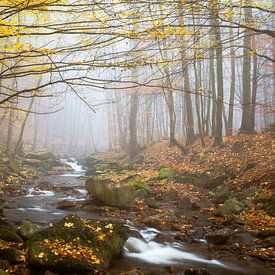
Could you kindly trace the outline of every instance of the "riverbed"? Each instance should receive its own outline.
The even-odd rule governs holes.
[[[118,274],[123,271],[127,271],[137,268],[141,268],[150,274],[164,274],[175,271],[175,274],[184,274],[176,272],[190,268],[206,268],[211,274],[222,275],[228,274],[232,275],[243,274],[258,275],[273,274],[261,265],[249,262],[244,259],[234,257],[230,258],[219,255],[216,259],[208,250],[208,245],[205,240],[201,239],[196,243],[190,244],[179,242],[167,242],[161,243],[154,241],[154,237],[161,232],[154,228],[138,228],[134,227],[131,221],[125,221],[126,226],[137,232],[142,238],[130,237],[124,247],[122,257],[114,261],[111,265],[109,271],[110,274]],[[11,222],[18,224],[24,219],[28,219],[42,226],[50,226],[54,223],[67,215],[72,213],[84,218],[103,218],[90,211],[78,210],[71,211],[67,210],[57,209],[58,204],[63,201],[84,202],[90,198],[85,189],[85,170],[72,159],[68,160],[64,159],[61,161],[66,165],[72,166],[73,171],[59,175],[44,176],[30,185],[26,185],[27,191],[27,195],[16,197],[6,197],[6,208],[4,213]],[[35,187],[42,182],[48,183],[63,187],[58,190],[51,188],[40,190]],[[74,190],[74,194],[68,194],[67,190]],[[172,231],[167,234],[173,234]]]

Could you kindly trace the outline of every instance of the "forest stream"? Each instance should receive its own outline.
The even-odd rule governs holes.
[[[197,240],[197,243],[187,244],[177,242],[169,243],[170,242],[159,243],[152,240],[160,231],[154,228],[136,228],[129,220],[124,223],[144,239],[130,237],[126,243],[123,250],[123,256],[117,260],[113,261],[109,269],[109,274],[118,274],[122,271],[127,271],[139,267],[148,270],[149,274],[162,274],[170,268],[197,268],[206,267],[213,274],[255,274],[272,274],[267,270],[265,270],[262,266],[258,266],[254,263],[249,263],[236,258],[221,260],[215,259],[207,250],[207,242],[203,239]],[[58,203],[62,201],[84,201],[89,197],[85,188],[85,179],[83,178],[85,171],[75,160],[69,159],[60,160],[65,164],[71,166],[74,171],[65,174],[45,176],[30,185],[25,185],[28,190],[27,195],[16,197],[6,197],[5,214],[12,223],[19,224],[23,219],[28,219],[42,226],[46,226],[51,225],[62,218],[71,213],[87,219],[92,218],[104,219],[105,217],[94,215],[90,212],[82,210],[62,210],[57,208]],[[52,184],[58,184],[63,187],[57,191],[50,188],[52,190],[40,190],[35,187],[40,182],[46,182]],[[69,195],[65,190],[76,190],[75,194]],[[164,232],[172,235],[175,232]]]

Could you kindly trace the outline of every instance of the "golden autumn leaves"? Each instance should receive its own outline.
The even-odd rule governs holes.
[[[57,238],[53,240],[46,239],[42,242],[41,246],[47,249],[47,250],[40,252],[36,257],[41,261],[48,260],[49,254],[48,250],[53,255],[57,257],[64,258],[71,258],[76,260],[88,262],[88,263],[97,265],[101,264],[101,260],[97,257],[98,248],[92,248],[92,241],[88,240],[88,245],[84,245],[80,243],[80,237],[75,237],[72,241],[68,242],[61,238]],[[95,233],[97,238],[100,242],[104,242],[107,237],[113,235],[113,225],[111,222],[102,228],[90,223],[90,220],[81,219],[81,221],[85,226],[87,228]],[[66,222],[65,220],[63,227],[66,228],[71,229],[75,228],[75,224],[72,222]]]

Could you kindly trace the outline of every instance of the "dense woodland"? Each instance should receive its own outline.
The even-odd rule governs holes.
[[[146,0],[0,0],[0,274],[41,274],[35,271],[83,274],[183,274],[189,275],[230,274],[271,274],[274,269],[274,156],[271,149],[274,145],[275,119],[275,60],[274,1],[234,0]],[[40,231],[51,223],[56,225]],[[6,229],[12,234],[7,236]]]
[[[177,144],[177,140],[184,139],[183,147],[191,144],[199,137],[203,146],[205,136],[215,136],[215,145],[222,144],[222,135],[231,135],[239,131],[248,132],[261,131],[274,120],[274,39],[272,2],[267,1],[92,1],[18,1],[1,1],[1,126],[2,130],[1,143],[7,154],[16,156],[23,146],[28,151],[38,149],[61,149],[61,154],[110,149],[128,149],[130,155],[135,155],[139,148],[158,140],[169,137],[172,144]],[[95,140],[99,133],[103,138]]]

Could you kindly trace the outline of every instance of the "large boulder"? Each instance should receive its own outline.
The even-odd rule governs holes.
[[[85,187],[88,192],[96,199],[102,202],[107,205],[117,207],[126,208],[130,208],[133,206],[134,200],[136,196],[136,190],[134,186],[128,184],[115,182],[109,179],[101,178],[97,177],[95,178],[91,178],[86,181]]]
[[[215,214],[218,216],[224,216],[228,215],[235,214],[239,213],[244,207],[244,204],[235,198],[230,198],[222,205],[217,209]]]
[[[18,234],[24,239],[30,239],[35,233],[39,232],[39,226],[33,223],[29,220],[24,220],[24,222],[23,220],[18,228]]]
[[[102,221],[98,220],[84,220],[75,215],[69,215],[51,227],[43,230],[33,236],[26,244],[28,253],[27,258],[30,265],[33,269],[44,270],[48,270],[56,272],[67,272],[79,274],[83,272],[106,269],[109,265],[112,259],[121,253],[123,246],[127,239],[127,230],[121,222],[106,220]]]
[[[223,245],[228,243],[231,233],[229,230],[223,229],[221,229],[219,230],[207,233],[205,236],[205,240],[209,243],[211,243],[215,245]]]
[[[0,229],[0,240],[2,240],[8,242],[14,242],[19,243],[23,242],[22,238],[19,236],[14,232],[10,230],[2,229]]]

